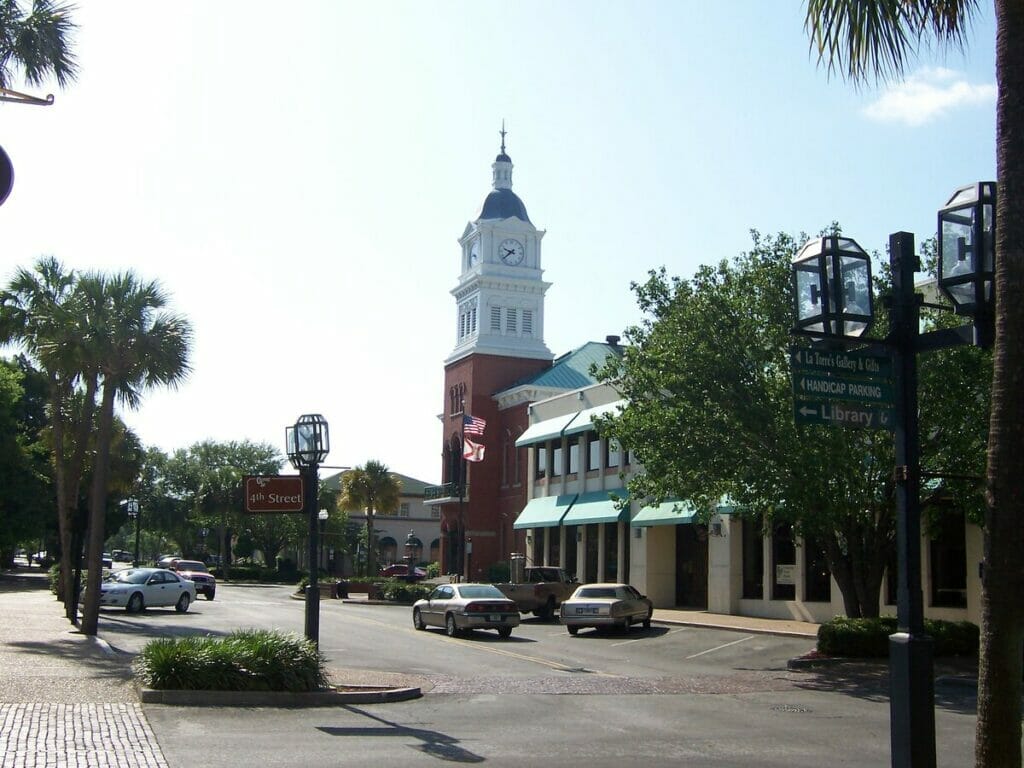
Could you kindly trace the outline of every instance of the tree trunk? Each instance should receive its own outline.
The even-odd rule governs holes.
[[[115,387],[113,381],[107,380],[104,384],[96,437],[96,449],[89,509],[89,537],[87,551],[87,562],[88,574],[81,630],[85,635],[96,635],[98,630],[98,617],[102,571],[102,555],[105,537],[105,518],[107,495],[107,479],[112,428]]]
[[[366,520],[367,532],[367,577],[371,579],[377,577],[376,556],[376,549],[374,545],[374,511],[372,507],[368,507]]]
[[[1024,6],[1012,0],[996,0],[996,72],[998,84],[997,123],[997,183],[995,290],[996,295],[992,398],[989,433],[982,587],[982,619],[975,748],[976,765],[982,768],[1021,768],[1021,686],[1024,645],[1024,613],[1020,597],[1024,589],[1024,508],[1024,450],[1024,397],[1024,309],[1020,300],[1024,292],[1024,112],[1024,48],[1019,44],[1024,35]]]

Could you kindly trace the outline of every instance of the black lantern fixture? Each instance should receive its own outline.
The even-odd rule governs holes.
[[[133,567],[138,567],[140,562],[140,513],[139,502],[135,497],[130,497],[125,502],[127,513],[130,519],[134,520],[135,532],[135,542],[133,563]]]
[[[796,313],[796,332],[817,337],[834,337],[857,338],[869,329],[873,320],[870,256],[852,239],[839,236],[827,236],[808,241],[795,256],[793,262],[793,291]]]
[[[319,630],[318,537],[319,530],[318,499],[318,468],[329,452],[329,433],[327,421],[319,414],[301,415],[293,426],[286,428],[286,453],[293,467],[299,470],[303,480],[303,509],[308,519],[308,547],[309,580],[306,593],[305,637],[314,643],[318,643]]]
[[[293,466],[297,469],[315,467],[322,463],[329,452],[329,434],[328,425],[324,417],[318,414],[308,414],[300,417],[293,427],[286,427],[286,453]]]
[[[976,343],[987,347],[993,334],[992,319],[994,271],[996,182],[977,182],[957,189],[938,213],[938,286],[951,301],[957,314],[973,316],[975,320]]]

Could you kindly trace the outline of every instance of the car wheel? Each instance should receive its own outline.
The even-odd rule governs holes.
[[[571,625],[567,626],[568,633],[573,636],[576,636],[579,630],[579,627]]]
[[[215,596],[215,592],[208,592],[204,595],[208,601],[210,601],[214,600]]]
[[[626,616],[623,621],[622,630],[624,633],[628,633],[630,631],[632,623],[632,616]]]
[[[126,605],[126,612],[131,613],[137,613],[142,611],[144,607],[144,602],[142,594],[137,592],[132,594]]]
[[[643,629],[649,630],[651,626],[651,620],[653,611],[651,609],[643,620],[642,625]]]
[[[177,602],[175,607],[177,612],[184,613],[188,611],[191,600],[189,593],[182,593]]]
[[[454,637],[458,636],[459,632],[458,628],[455,622],[454,615],[449,613],[446,617],[446,621],[445,625],[446,633],[449,637]]]
[[[414,628],[420,631],[425,630],[426,626],[422,618],[420,610],[418,608],[413,610],[413,620]]]
[[[512,633],[512,627],[499,627],[498,632],[499,636],[506,639],[510,637]]]

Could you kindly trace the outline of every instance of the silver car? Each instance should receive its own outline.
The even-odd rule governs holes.
[[[444,584],[435,588],[426,599],[418,600],[413,606],[413,624],[418,631],[430,626],[444,627],[448,637],[454,637],[465,631],[476,629],[495,629],[502,638],[510,637],[513,628],[520,624],[520,615],[517,605],[491,584],[464,583],[460,584]]]
[[[633,587],[627,584],[607,583],[594,583],[579,586],[568,600],[561,603],[560,616],[570,635],[576,635],[581,627],[601,627],[616,626],[627,632],[633,623],[641,623],[644,629],[649,629],[653,610],[652,602]]]
[[[114,572],[105,578],[101,584],[100,605],[108,607],[124,607],[128,613],[139,612],[148,607],[173,606],[180,613],[187,612],[191,603],[196,600],[196,588],[194,583],[167,569],[155,568],[129,568]]]

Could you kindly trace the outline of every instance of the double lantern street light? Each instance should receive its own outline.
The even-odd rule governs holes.
[[[140,509],[138,499],[131,497],[121,502],[126,506],[126,511],[130,519],[134,520],[135,532],[135,542],[133,563],[133,567],[138,567],[140,562]]]
[[[946,305],[926,304],[914,289],[913,279],[921,264],[914,252],[914,235],[902,231],[891,235],[889,240],[892,292],[886,303],[890,311],[890,332],[884,340],[865,337],[873,322],[870,257],[854,240],[836,235],[808,241],[793,260],[792,273],[796,323],[792,333],[811,337],[813,344],[830,348],[861,347],[892,355],[895,397],[893,402],[898,559],[897,632],[890,636],[890,713],[892,766],[935,767],[935,733],[932,642],[924,630],[921,564],[920,482],[916,353],[967,344],[990,348],[994,337],[993,314],[996,183],[980,182],[959,188],[938,213],[938,287],[951,302],[954,313],[974,318],[969,325],[920,333],[920,306],[949,310]]]
[[[329,434],[327,421],[319,414],[301,415],[293,426],[286,428],[286,453],[293,467],[297,468],[303,480],[303,509],[308,517],[308,543],[309,581],[306,593],[305,638],[318,644],[319,627],[318,542],[319,523],[318,506],[318,468],[329,452]]]

